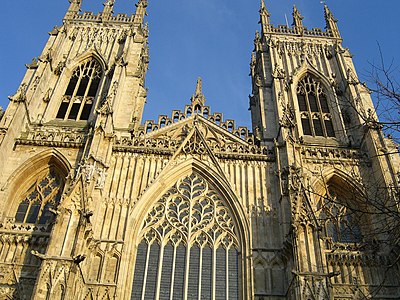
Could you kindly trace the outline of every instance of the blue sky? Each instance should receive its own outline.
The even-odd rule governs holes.
[[[259,29],[258,20],[259,0],[149,0],[148,15],[147,19],[150,27],[150,67],[147,78],[147,85],[149,92],[144,119],[156,119],[159,114],[170,114],[172,109],[182,109],[188,102],[194,90],[197,77],[203,77],[203,89],[208,104],[214,112],[223,112],[225,118],[235,119],[238,125],[250,125],[250,115],[248,111],[248,95],[251,91],[249,72],[249,64],[255,30]],[[25,72],[24,64],[29,63],[33,57],[39,56],[48,37],[47,33],[56,25],[60,25],[69,4],[67,0],[10,0],[2,2],[2,17],[0,23],[1,46],[0,51],[0,105],[4,107],[8,104],[7,96],[15,93]],[[386,61],[394,60],[400,66],[400,19],[397,14],[400,9],[400,0],[326,0],[337,20],[345,44],[354,56],[356,67],[361,78],[365,76],[370,67],[368,62],[379,61],[379,52],[376,42],[380,42]],[[271,20],[276,25],[285,24],[285,13],[291,25],[292,19],[292,7],[295,3],[304,17],[303,23],[307,28],[324,27],[323,6],[319,0],[265,0],[271,15]],[[132,14],[135,10],[135,0],[117,0],[114,11]],[[104,0],[83,0],[83,10],[97,12],[102,10]]]

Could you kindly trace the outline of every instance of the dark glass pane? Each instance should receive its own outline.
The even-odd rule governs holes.
[[[228,285],[229,295],[229,300],[235,300],[239,299],[239,269],[238,265],[239,257],[238,251],[235,249],[230,249],[228,252],[228,266],[229,274],[228,272],[229,278]]]
[[[91,97],[95,97],[100,83],[100,78],[94,78],[91,83],[88,93],[87,97],[88,96]]]
[[[327,136],[330,137],[335,137],[335,134],[332,121],[330,120],[326,120],[324,121],[325,123],[325,127],[327,132]]]
[[[212,299],[211,297],[212,285],[212,252],[211,248],[207,247],[206,246],[203,250],[202,264],[201,293],[201,299]]]
[[[39,220],[39,224],[45,224],[50,222],[54,218],[54,214],[49,211],[49,208],[53,208],[53,205],[49,203],[47,203],[44,208],[42,212],[41,216]]]
[[[218,300],[226,300],[226,250],[222,248],[219,248],[216,252],[216,292],[215,299]]]
[[[331,112],[329,110],[328,102],[327,99],[325,95],[321,94],[319,97],[320,101],[320,105],[321,105],[322,112],[327,113]]]
[[[78,90],[76,94],[78,96],[84,96],[85,93],[89,82],[89,78],[87,77],[83,77],[80,82]]]
[[[64,119],[66,113],[69,105],[69,102],[62,102],[61,104],[58,112],[56,118],[63,119]]]
[[[80,104],[82,103],[79,102],[77,103],[73,103],[73,104],[70,111],[68,118],[69,119],[74,120],[76,119],[80,108]]]
[[[301,94],[298,94],[297,97],[298,97],[299,109],[301,111],[305,111],[309,110],[307,108],[305,96]]]
[[[147,275],[145,293],[145,299],[155,299],[156,285],[157,283],[158,265],[160,250],[160,246],[156,243],[155,243],[151,245],[148,264]]]
[[[188,291],[188,299],[198,299],[198,285],[199,275],[200,253],[200,248],[196,245],[197,246],[193,246],[190,250],[190,261],[189,272]]]
[[[134,275],[133,286],[131,296],[131,300],[134,300],[141,299],[144,279],[145,268],[146,264],[147,248],[147,243],[143,240],[138,247],[136,258],[135,269]]]
[[[36,223],[36,219],[37,220],[41,205],[41,203],[39,202],[34,202],[33,204],[32,202],[26,221],[26,223]]]
[[[339,231],[336,224],[335,223],[332,227],[333,231],[332,229],[332,238],[333,242],[339,242]]]
[[[70,79],[70,80],[69,84],[65,93],[65,95],[67,95],[72,96],[75,89],[76,85],[78,81],[78,77],[74,76]]]
[[[303,133],[305,135],[312,135],[311,130],[311,128],[310,123],[308,118],[303,118],[301,119],[302,123]]]
[[[183,288],[184,284],[185,266],[186,247],[181,244],[177,247],[176,251],[175,266],[174,284],[173,295],[173,299],[183,299]]]
[[[27,201],[22,201],[24,202],[21,202],[18,208],[15,218],[16,222],[24,222],[25,216],[26,215],[29,204]]]
[[[172,275],[173,259],[173,252],[174,250],[171,244],[168,244],[164,249],[163,259],[162,266],[161,282],[160,287],[160,300],[169,300],[170,298],[171,284]]]
[[[308,98],[310,107],[310,109],[312,112],[316,112],[320,111],[318,109],[317,100],[314,94],[313,93],[309,93],[311,94],[308,94]]]
[[[90,103],[85,103],[83,107],[83,109],[81,113],[80,120],[88,120],[90,115],[92,104]]]
[[[313,124],[316,137],[317,136],[324,136],[322,128],[322,125],[320,119],[313,119]]]
[[[340,224],[340,235],[341,239],[340,242],[345,243],[356,243],[361,242],[361,231],[359,225],[356,223],[351,215],[348,215]]]

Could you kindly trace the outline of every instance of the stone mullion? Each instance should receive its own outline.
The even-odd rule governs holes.
[[[176,258],[176,254],[177,244],[174,244],[173,259],[172,265],[171,280],[170,298],[170,300],[174,300],[173,297],[174,282],[175,276]],[[143,298],[142,300],[144,300]]]
[[[187,238],[186,257],[184,281],[183,298],[185,300],[187,300],[188,286],[189,278],[190,258],[190,253],[192,234],[192,221],[191,223],[193,212],[193,204],[195,200],[195,199],[192,198],[193,193],[194,193],[193,189],[193,185],[191,185],[190,189],[191,188],[190,192],[191,198],[187,200],[189,200],[189,210],[188,225]]]
[[[80,118],[84,105],[86,102],[88,92],[93,81],[93,78],[95,71],[96,64],[93,65],[95,66],[91,66],[91,73],[90,78],[85,90],[84,95],[80,104],[80,107],[78,113],[76,117],[76,120],[80,120]],[[94,104],[94,99],[92,104],[93,106]],[[89,68],[88,65],[87,67]]]
[[[158,268],[157,279],[155,296],[155,300],[158,300],[159,298],[161,282],[162,278],[163,260],[164,253],[165,241],[161,241],[160,244],[160,248],[159,259]]]
[[[225,258],[225,263],[226,271],[225,269],[226,286],[226,295],[225,293],[226,300],[229,300],[229,251],[227,246],[225,249],[226,254]]]
[[[141,300],[146,300],[145,297],[146,284],[147,278],[148,269],[149,261],[149,257],[151,249],[152,244],[148,244],[147,247],[148,245],[146,256],[145,270],[143,280],[143,284],[142,295]]]
[[[78,90],[80,83],[82,79],[83,75],[82,65],[78,66],[79,70],[79,77],[74,89],[74,90],[69,101],[69,104],[66,112],[64,116],[64,120],[68,120],[68,117],[70,113],[72,106],[74,102],[74,99]],[[74,74],[76,69],[74,69],[68,82],[67,84],[67,88]],[[64,97],[65,96],[66,88],[65,89],[65,90],[62,97]],[[61,104],[63,101],[60,103]]]
[[[201,292],[202,274],[203,260],[202,262],[203,256],[203,247],[205,246],[200,246],[199,263],[199,269],[198,292],[198,300],[202,300],[201,295],[202,294]]]
[[[212,300],[215,300],[216,288],[216,245],[214,240],[212,250],[212,270],[211,274],[212,286],[211,296]]]

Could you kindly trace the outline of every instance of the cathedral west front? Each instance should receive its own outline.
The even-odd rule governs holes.
[[[359,81],[349,50],[343,46],[337,21],[328,7],[324,7],[325,29],[306,29],[301,13],[294,6],[292,26],[272,25],[265,2],[260,3],[260,30],[256,32],[250,66],[251,81],[249,103],[252,128],[243,127],[213,110],[202,90],[202,80],[198,79],[193,95],[185,107],[160,114],[157,120],[142,120],[147,94],[145,82],[149,61],[148,29],[145,23],[147,0],[137,0],[136,11],[132,16],[113,13],[114,0],[107,0],[99,14],[80,12],[82,0],[69,0],[70,5],[60,26],[53,29],[41,55],[28,64],[25,76],[0,119],[0,299],[62,300],[123,299],[129,300],[176,299],[274,300],[283,299],[400,299],[400,252],[397,227],[400,160],[394,142],[386,137],[379,126],[368,87]]]

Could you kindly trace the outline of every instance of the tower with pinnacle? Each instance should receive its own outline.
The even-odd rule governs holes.
[[[275,27],[272,23],[264,0],[262,0],[260,12],[261,32],[256,33],[251,63],[252,91],[250,98],[250,107],[254,132],[260,132],[261,144],[274,147],[276,155],[275,167],[278,187],[275,196],[281,213],[280,228],[283,239],[280,248],[280,264],[285,271],[286,282],[280,293],[272,283],[275,275],[266,275],[271,267],[271,256],[277,249],[259,251],[254,258],[255,273],[261,276],[255,287],[256,299],[360,299],[364,297],[376,299],[388,299],[394,295],[399,296],[398,265],[396,261],[398,250],[396,239],[397,229],[390,225],[394,221],[388,213],[385,218],[380,215],[396,205],[397,200],[393,190],[398,190],[398,179],[399,162],[396,147],[391,140],[385,138],[379,126],[368,88],[359,81],[352,60],[352,55],[343,45],[337,22],[328,6],[324,4],[325,31],[317,28],[309,29],[303,25],[303,17],[295,5],[293,9],[293,22],[291,27],[283,25]],[[394,207],[393,214],[398,216],[398,210]]]
[[[252,130],[223,117],[222,113],[212,111],[199,78],[189,103],[182,109],[176,109],[153,120],[142,120],[147,91],[144,82],[149,61],[148,30],[145,20],[147,0],[137,0],[135,13],[131,16],[114,13],[115,0],[106,0],[100,13],[81,12],[82,0],[69,0],[70,4],[61,26],[54,27],[41,55],[26,66],[27,72],[5,111],[0,114],[0,299],[78,299],[145,299],[255,299],[392,299],[400,297],[398,252],[397,229],[390,226],[392,219],[375,210],[381,202],[392,208],[398,189],[399,159],[379,128],[368,88],[359,82],[349,50],[343,47],[337,21],[328,7],[324,7],[326,29],[306,29],[300,10],[293,8],[293,26],[273,26],[264,0],[260,8],[261,30],[256,33],[251,62],[252,93],[250,99]]]

